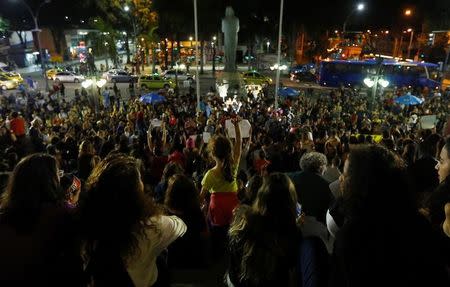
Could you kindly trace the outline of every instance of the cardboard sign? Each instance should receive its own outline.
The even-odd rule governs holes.
[[[202,136],[203,140],[204,143],[208,143],[211,138],[211,134],[208,132],[203,132]]]
[[[241,120],[239,123],[239,125],[241,133],[241,138],[248,138],[250,137],[250,133],[251,125],[248,120]],[[233,123],[232,124],[231,120],[226,120],[225,125],[227,132],[230,138],[234,138],[236,137],[235,130]]]
[[[437,116],[435,115],[426,115],[428,116],[423,116],[421,117],[419,122],[421,130],[422,129],[431,129],[435,127],[437,123]]]
[[[158,119],[155,119],[151,120],[151,126],[154,127],[161,127],[162,125],[162,121]]]

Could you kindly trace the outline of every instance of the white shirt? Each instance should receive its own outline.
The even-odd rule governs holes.
[[[186,232],[187,228],[184,222],[179,218],[175,216],[158,216],[160,217],[150,219],[155,226],[156,224],[156,229],[152,228],[148,228],[145,232],[145,236],[139,238],[139,251],[136,255],[133,261],[128,264],[127,270],[133,282],[135,287],[150,287],[156,282],[158,274],[156,263],[157,256],[175,240]]]

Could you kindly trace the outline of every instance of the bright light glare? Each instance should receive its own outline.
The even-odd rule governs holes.
[[[94,82],[90,79],[88,79],[86,80],[81,83],[82,87],[86,89],[86,88],[90,87],[93,83]]]
[[[365,78],[364,80],[364,84],[368,87],[370,88],[374,86],[375,82],[371,79],[369,78]]]
[[[384,88],[385,88],[389,85],[389,81],[383,79],[379,79],[378,81],[378,85],[379,84]]]
[[[131,9],[130,8],[127,4],[124,8],[124,11],[127,12]]]
[[[412,29],[410,28],[406,30],[408,31],[406,32],[412,32]]]
[[[101,79],[97,81],[96,84],[98,88],[102,88],[107,82],[105,79]]]
[[[412,13],[413,12],[409,9],[406,9],[404,13],[406,16],[410,16]]]
[[[357,10],[360,11],[364,10],[365,6],[363,3],[361,3],[357,5]]]

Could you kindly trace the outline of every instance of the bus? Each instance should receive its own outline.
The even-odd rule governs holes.
[[[401,62],[393,60],[384,60],[381,65],[380,73],[385,80],[389,81],[389,87],[427,87],[433,89],[440,88],[440,80],[439,65],[430,63],[420,62]],[[320,65],[319,74],[319,83],[321,86],[336,87],[341,87],[341,86],[358,88],[364,86],[363,82],[366,77],[376,75],[378,64],[376,60],[356,61],[333,60],[334,61],[322,61]]]

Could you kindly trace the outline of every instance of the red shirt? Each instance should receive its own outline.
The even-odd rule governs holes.
[[[21,136],[25,135],[25,121],[23,118],[19,117],[15,118],[10,121],[10,128],[13,133],[17,136]]]

